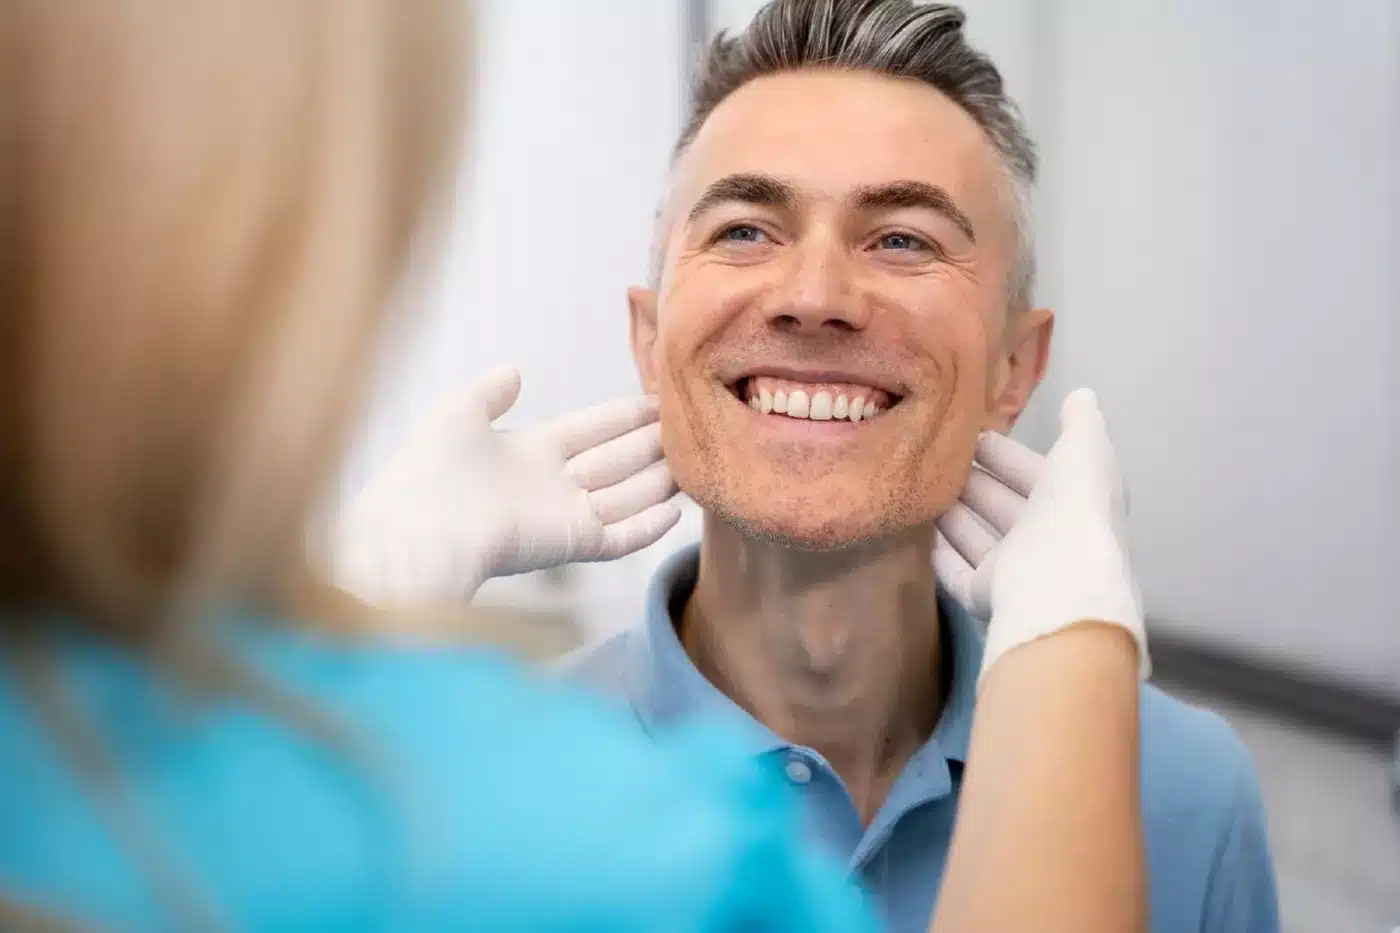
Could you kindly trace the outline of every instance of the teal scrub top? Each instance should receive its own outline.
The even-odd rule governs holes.
[[[0,897],[105,931],[150,931],[200,928],[257,931],[532,931],[708,933],[712,931],[874,931],[873,914],[839,865],[803,846],[799,813],[780,776],[745,754],[745,740],[716,726],[690,729],[658,745],[640,733],[623,710],[544,681],[502,657],[471,650],[339,645],[254,620],[216,628],[219,648],[330,728],[309,727],[245,697],[193,696],[139,657],[76,637],[55,641],[50,652],[58,682],[109,766],[76,768],[74,753],[87,745],[72,731],[57,730],[20,684],[15,658],[0,655]]]

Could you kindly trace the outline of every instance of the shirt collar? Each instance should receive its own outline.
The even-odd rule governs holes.
[[[647,590],[643,625],[631,633],[628,651],[629,694],[647,731],[656,731],[697,717],[718,718],[740,725],[750,737],[755,754],[786,748],[788,744],[746,713],[708,681],[694,665],[682,646],[672,613],[693,590],[699,570],[699,543],[687,546],[665,560],[654,575]],[[938,595],[944,650],[951,650],[952,681],[943,710],[928,745],[936,745],[941,757],[960,762],[966,761],[984,643],[980,626],[963,607],[940,587]]]

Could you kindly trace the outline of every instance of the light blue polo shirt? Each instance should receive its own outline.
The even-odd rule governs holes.
[[[569,659],[562,668],[563,677],[626,700],[639,728],[655,738],[691,721],[712,720],[738,726],[754,756],[773,760],[802,799],[810,844],[842,860],[873,897],[892,933],[922,933],[927,929],[947,859],[975,706],[975,687],[983,650],[981,627],[956,601],[940,593],[939,607],[952,684],[933,734],[908,762],[870,826],[864,826],[839,777],[817,751],[788,743],[748,715],[703,677],[683,649],[675,622],[696,581],[700,549],[691,545],[663,563],[649,587],[643,624]],[[1142,799],[1150,868],[1152,933],[1274,933],[1280,929],[1274,880],[1258,786],[1247,753],[1231,728],[1215,715],[1180,703],[1153,687],[1144,687],[1142,698]]]

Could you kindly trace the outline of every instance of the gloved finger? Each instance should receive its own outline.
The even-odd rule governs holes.
[[[952,547],[973,567],[979,566],[999,540],[991,530],[977,516],[974,512],[961,502],[955,502],[951,508],[936,521],[936,528],[945,536]]]
[[[982,563],[975,568],[971,577],[971,584],[963,604],[975,617],[985,622],[989,622],[992,616],[992,585],[995,564],[1001,551],[993,549]]]
[[[658,416],[657,401],[652,397],[643,396],[615,400],[572,413],[542,428],[552,443],[556,445],[563,457],[567,459],[657,420]]]
[[[980,438],[976,448],[975,459],[976,463],[1001,482],[1024,498],[1028,498],[1043,469],[1044,456],[1007,436],[988,430]]]
[[[1107,491],[1126,515],[1128,508],[1128,496],[1106,420],[1099,405],[1096,393],[1089,388],[1080,388],[1069,394],[1061,406],[1061,434],[1050,456],[1074,464],[1079,468],[1058,470],[1057,477],[1063,495],[1087,495],[1096,499]]]
[[[1095,391],[1086,387],[1075,390],[1068,395],[1061,406],[1060,418],[1062,434],[1075,432],[1080,430],[1101,432],[1107,435],[1106,426]]]
[[[936,579],[961,603],[967,606],[972,590],[974,568],[952,545],[940,530],[936,535],[936,539],[932,557]]]
[[[679,522],[681,515],[680,507],[672,501],[665,501],[651,506],[636,514],[605,527],[600,548],[586,560],[604,561],[613,560],[627,555],[653,544],[668,532]]]
[[[660,423],[651,423],[605,443],[585,450],[568,461],[566,468],[567,473],[580,488],[591,492],[620,482],[662,459]]]
[[[517,401],[521,388],[521,375],[514,367],[504,366],[496,368],[474,381],[468,391],[469,396],[484,409],[487,422],[493,422],[503,416]]]
[[[1026,505],[1027,499],[979,467],[974,466],[959,500],[1000,535],[1005,537]]]
[[[668,467],[664,460],[653,464],[621,482],[589,494],[589,502],[600,523],[606,526],[619,522],[659,503],[667,501],[678,492]]]

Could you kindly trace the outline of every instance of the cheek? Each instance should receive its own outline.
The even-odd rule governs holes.
[[[975,444],[986,420],[991,399],[990,386],[994,372],[989,367],[990,359],[987,327],[976,314],[947,315],[923,331],[920,343],[923,355],[936,362],[938,373],[932,405],[932,433],[918,471],[929,494],[938,501],[939,512],[948,503],[942,502],[959,491],[972,461]]]
[[[706,471],[706,451],[714,446],[709,440],[713,432],[704,420],[707,409],[697,403],[696,371],[693,351],[684,334],[674,327],[660,329],[653,353],[663,450],[677,482],[685,489],[694,483],[693,477]]]
[[[716,289],[678,282],[664,298],[658,310],[656,338],[651,353],[657,393],[662,397],[662,403],[681,409],[688,405],[703,405],[706,401],[712,351],[728,335],[735,313]],[[673,413],[679,417],[687,416],[687,412],[680,410]]]
[[[974,312],[956,307],[952,310],[927,318],[919,324],[911,342],[917,347],[918,355],[932,362],[935,373],[932,388],[936,403],[946,414],[985,402],[988,396],[989,380],[989,350],[988,331],[980,316]]]
[[[704,305],[686,301],[684,294],[668,296],[658,308],[657,333],[652,356],[661,379],[675,379],[693,363],[696,350],[708,325],[704,318]]]
[[[664,413],[669,412],[673,421],[683,415],[687,408],[686,401],[693,398],[693,389],[691,381],[695,374],[693,352],[673,329],[660,332],[653,353],[658,395]]]

